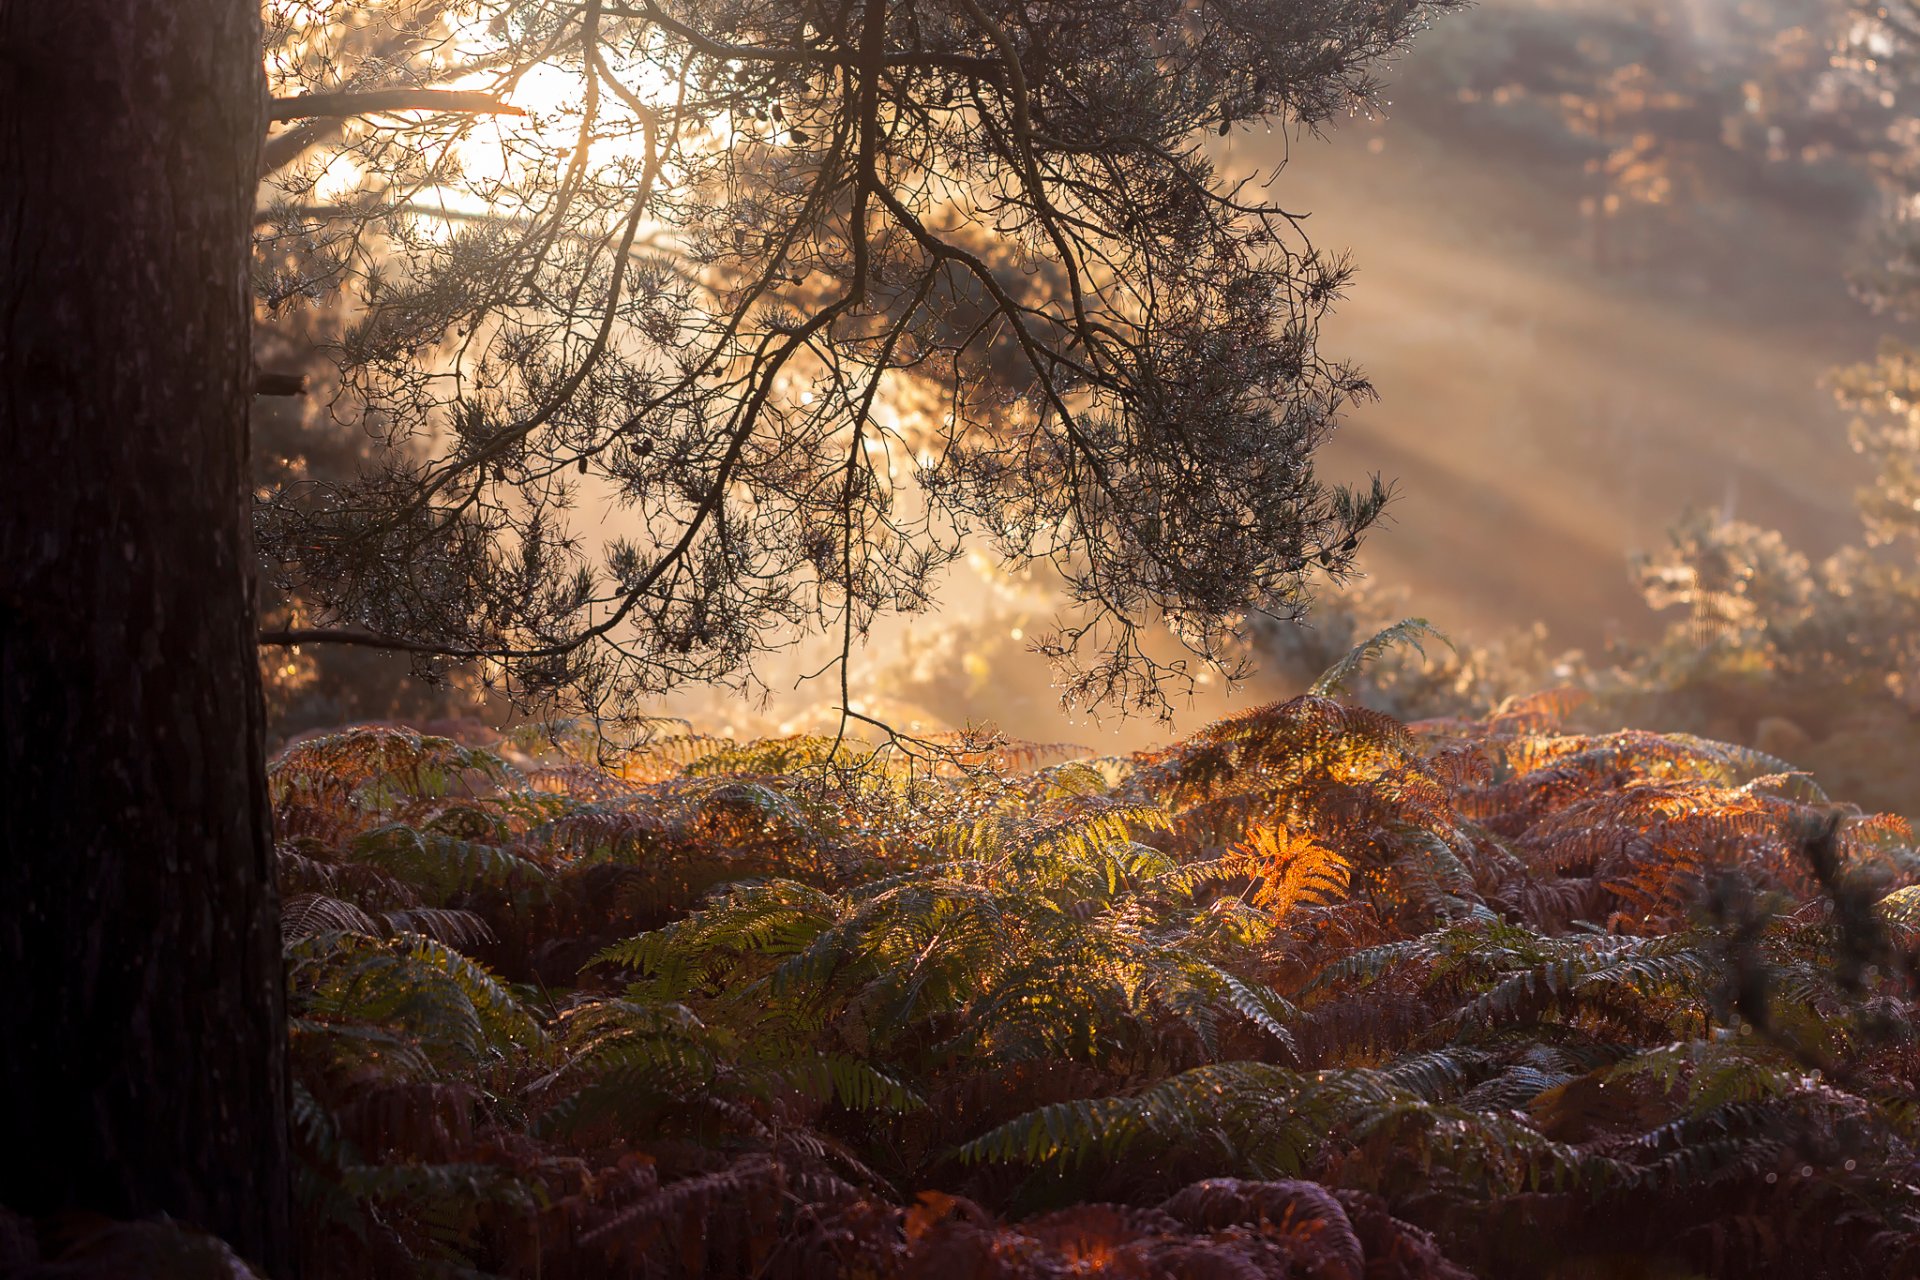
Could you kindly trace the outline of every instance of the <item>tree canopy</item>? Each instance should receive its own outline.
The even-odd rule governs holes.
[[[1344,572],[1387,491],[1322,484],[1311,462],[1343,408],[1371,390],[1355,369],[1320,352],[1316,327],[1350,274],[1259,181],[1224,175],[1208,145],[1242,125],[1312,128],[1372,97],[1371,68],[1455,0],[1026,0],[897,0],[713,3],[402,0],[372,6],[269,0],[267,65],[277,100],[256,249],[260,300],[276,323],[322,345],[341,371],[332,411],[375,432],[374,464],[351,480],[293,473],[261,496],[260,538],[298,607],[269,643],[339,640],[413,651],[425,665],[476,662],[493,686],[524,700],[567,691],[610,713],[689,680],[751,679],[753,656],[808,632],[837,639],[839,673],[875,616],[927,607],[942,569],[973,539],[1010,566],[1048,564],[1064,583],[1061,625],[1038,646],[1063,665],[1068,700],[1158,707],[1206,664],[1230,667],[1232,630],[1250,613],[1298,617],[1311,571]],[[1173,660],[1147,651],[1145,630],[1163,620],[1190,652]]]

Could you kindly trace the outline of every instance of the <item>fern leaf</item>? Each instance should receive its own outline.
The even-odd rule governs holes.
[[[1352,649],[1314,681],[1309,690],[1310,696],[1331,697],[1341,692],[1359,671],[1399,644],[1408,645],[1424,655],[1424,639],[1436,639],[1452,648],[1452,641],[1422,618],[1407,618],[1383,629]]]

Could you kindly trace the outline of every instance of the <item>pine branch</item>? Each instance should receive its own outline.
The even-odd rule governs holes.
[[[262,372],[255,375],[252,390],[254,395],[264,397],[295,397],[304,396],[309,388],[307,375],[279,372]]]
[[[405,111],[526,116],[525,110],[506,103],[495,95],[477,91],[443,90],[403,87],[389,89],[339,93],[311,94],[272,99],[268,119],[277,123],[306,119],[337,118]]]

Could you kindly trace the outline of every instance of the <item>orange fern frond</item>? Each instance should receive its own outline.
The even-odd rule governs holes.
[[[1347,896],[1352,876],[1352,865],[1339,853],[1311,838],[1300,836],[1282,827],[1260,827],[1251,832],[1242,849],[1251,864],[1259,870],[1255,902],[1278,918],[1286,916],[1299,907],[1333,902]]]

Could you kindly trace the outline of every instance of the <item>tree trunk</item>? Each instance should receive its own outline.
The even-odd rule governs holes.
[[[243,1256],[278,1273],[290,1267],[284,992],[262,757],[263,715],[254,644],[247,453],[249,354],[248,233],[265,111],[258,0],[0,0],[0,735],[0,1202],[35,1216],[77,1209],[125,1218],[163,1212],[226,1237]]]

